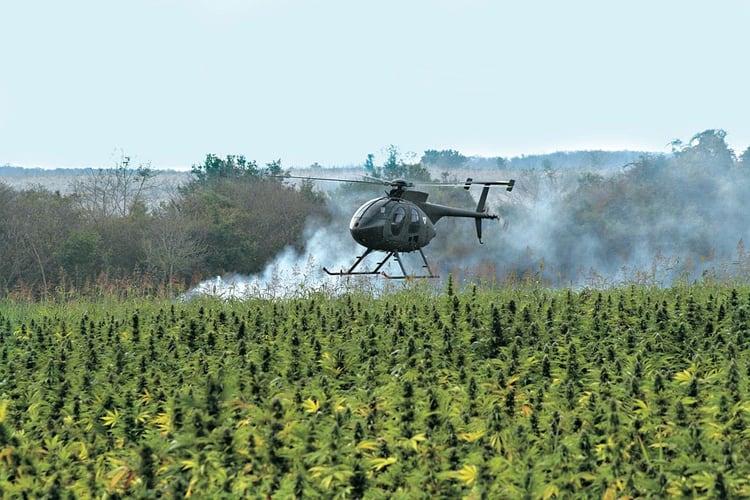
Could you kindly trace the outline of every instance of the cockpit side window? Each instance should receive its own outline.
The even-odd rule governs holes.
[[[406,216],[406,210],[401,206],[397,206],[394,210],[391,219],[391,232],[393,235],[397,235],[400,233],[403,222]]]
[[[415,233],[419,232],[420,226],[420,219],[419,212],[415,208],[411,208],[409,228],[409,233]]]

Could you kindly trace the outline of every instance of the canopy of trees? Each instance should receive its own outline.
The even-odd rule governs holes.
[[[553,172],[544,172],[547,189],[541,191],[550,197],[544,200],[545,210],[539,208],[540,203],[511,208],[513,225],[526,235],[533,233],[535,228],[544,227],[543,249],[536,249],[537,256],[519,257],[519,272],[545,265],[545,277],[553,280],[574,280],[577,274],[592,269],[611,275],[626,266],[646,270],[660,258],[667,260],[672,275],[694,276],[712,266],[730,264],[742,258],[750,229],[747,223],[746,193],[750,187],[750,172],[746,151],[739,159],[726,143],[724,131],[711,129],[697,134],[686,143],[675,141],[670,155],[644,155],[617,173],[604,176],[596,172],[581,173],[575,186],[558,185]]]
[[[0,295],[11,292],[39,296],[58,290],[89,288],[123,279],[155,287],[176,284],[184,287],[202,278],[228,272],[253,273],[262,269],[265,263],[286,246],[301,246],[304,226],[309,217],[326,217],[324,200],[305,183],[300,188],[288,187],[274,176],[282,173],[280,161],[262,168],[240,156],[219,157],[208,155],[203,164],[193,167],[193,180],[171,199],[154,206],[147,206],[147,190],[158,180],[150,169],[142,166],[133,169],[125,156],[113,169],[102,169],[76,181],[71,195],[63,195],[40,188],[16,190],[0,183]]]

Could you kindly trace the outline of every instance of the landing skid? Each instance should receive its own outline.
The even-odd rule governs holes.
[[[439,278],[431,270],[424,254],[420,247],[418,250],[423,262],[423,268],[427,270],[427,275],[411,275],[407,273],[400,256],[399,252],[395,251],[388,252],[385,258],[377,264],[377,266],[371,271],[357,271],[355,270],[360,264],[373,250],[368,248],[362,255],[358,257],[353,266],[347,271],[333,272],[324,267],[323,269],[327,274],[335,276],[366,275],[375,275],[380,274],[385,277],[391,279]],[[402,272],[402,275],[390,275],[385,272],[380,270],[388,261],[392,257],[394,257]]]

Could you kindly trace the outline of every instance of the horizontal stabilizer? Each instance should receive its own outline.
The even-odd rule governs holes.
[[[475,181],[470,177],[466,179],[464,185],[464,189],[469,189],[471,185],[475,185],[492,186],[496,185],[501,186],[507,186],[505,190],[511,192],[515,184],[515,179],[511,179],[507,181]]]

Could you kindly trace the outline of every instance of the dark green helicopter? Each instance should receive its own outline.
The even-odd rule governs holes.
[[[482,219],[498,219],[498,215],[486,213],[486,200],[491,186],[506,186],[506,191],[512,191],[516,180],[500,181],[478,181],[468,178],[461,186],[468,190],[472,185],[482,185],[483,189],[475,210],[451,207],[427,202],[428,194],[422,191],[410,190],[415,184],[402,179],[390,180],[371,179],[365,180],[348,180],[314,177],[284,176],[301,179],[355,183],[380,184],[391,188],[387,195],[365,202],[354,214],[349,224],[350,233],[355,241],[366,248],[365,252],[357,258],[354,264],[347,270],[331,271],[324,267],[323,270],[330,275],[340,276],[381,274],[390,279],[419,278],[435,278],[440,277],[433,273],[422,250],[436,235],[435,223],[443,217],[460,217],[475,219],[477,237],[482,244]],[[409,253],[417,250],[421,257],[426,274],[420,275],[408,275],[399,253]],[[371,271],[361,271],[357,269],[364,259],[374,251],[386,252],[386,256]],[[392,256],[396,260],[402,272],[400,276],[390,275],[380,271]],[[449,186],[458,184],[438,183],[419,183],[428,186]]]

